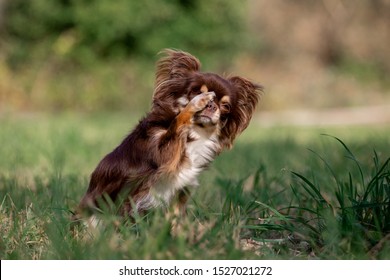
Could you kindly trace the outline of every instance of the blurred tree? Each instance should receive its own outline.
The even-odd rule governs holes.
[[[16,65],[29,58],[33,49],[46,46],[57,55],[79,61],[94,59],[102,59],[121,58],[134,55],[144,57],[154,56],[159,50],[169,47],[180,48],[195,52],[199,55],[212,51],[220,52],[227,56],[231,55],[243,44],[245,27],[243,4],[239,1],[209,0],[154,0],[140,1],[118,0],[114,1],[106,0],[36,0],[32,1],[20,0],[7,1],[2,37],[7,39],[8,51],[11,63]]]

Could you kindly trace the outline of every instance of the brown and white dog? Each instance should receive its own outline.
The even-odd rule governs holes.
[[[80,202],[75,219],[79,219],[85,213],[90,213],[92,209],[100,208],[109,201],[117,202],[121,199],[119,210],[121,215],[132,216],[136,212],[141,214],[150,209],[160,206],[168,206],[176,196],[178,210],[183,212],[191,190],[198,185],[197,177],[222,150],[231,148],[234,140],[248,125],[259,99],[262,87],[238,76],[225,78],[213,73],[200,73],[200,63],[197,58],[185,52],[167,49],[157,64],[155,87],[151,111],[139,123],[120,145],[102,159],[92,174],[87,192]]]

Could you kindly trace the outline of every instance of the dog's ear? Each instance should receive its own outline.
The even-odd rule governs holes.
[[[201,65],[198,59],[186,52],[169,49],[167,49],[161,52],[164,56],[157,62],[156,76],[155,85],[156,88],[160,86],[163,82],[168,80],[185,77],[190,73],[199,71]]]
[[[248,80],[241,77],[235,76],[228,79],[234,89],[235,94],[232,99],[232,106],[227,122],[223,128],[221,132],[221,137],[223,144],[226,148],[231,148],[231,147],[236,136],[238,136],[241,132],[247,128],[260,98],[260,94],[262,93],[263,87]]]

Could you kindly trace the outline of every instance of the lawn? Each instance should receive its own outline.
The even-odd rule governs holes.
[[[111,215],[103,215],[104,227],[98,230],[83,228],[70,229],[69,217],[86,189],[89,176],[100,159],[116,146],[138,120],[130,114],[111,114],[89,115],[67,113],[58,115],[30,114],[2,116],[0,122],[0,259],[258,259],[390,259],[390,126],[305,128],[299,127],[275,127],[263,128],[254,122],[237,140],[234,148],[222,154],[200,178],[201,185],[189,203],[187,217],[181,221],[183,227],[176,236],[171,235],[170,224],[163,210],[154,211],[132,223]]]

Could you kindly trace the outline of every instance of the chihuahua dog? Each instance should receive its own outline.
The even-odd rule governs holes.
[[[92,174],[88,188],[78,207],[74,218],[79,219],[85,214],[91,215],[93,211],[113,202],[117,204],[121,215],[132,217],[136,211],[141,214],[150,209],[161,206],[168,206],[175,199],[175,212],[184,213],[186,203],[193,189],[198,186],[197,176],[225,149],[230,149],[235,139],[248,125],[258,102],[262,87],[242,77],[234,76],[225,78],[217,74],[200,72],[200,61],[190,54],[182,51],[172,50],[164,50],[164,55],[157,63],[155,88],[150,112],[142,119],[120,145],[102,159]]]

